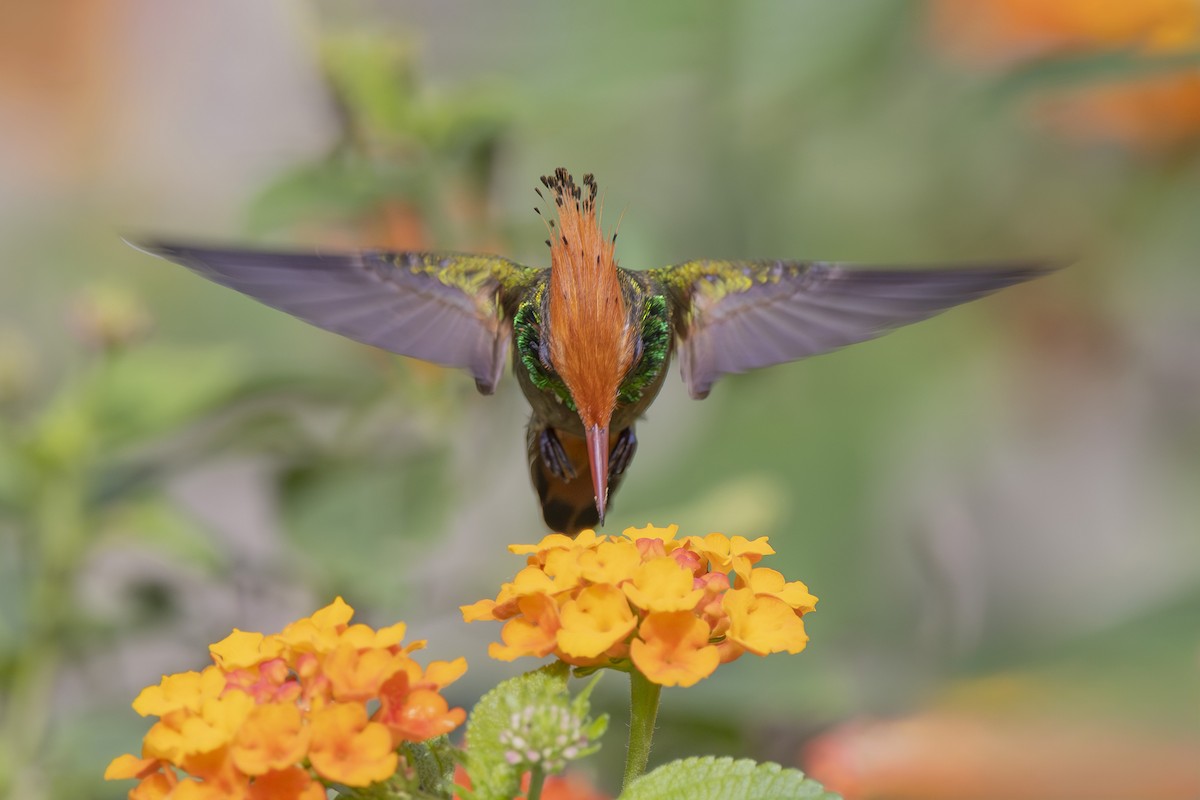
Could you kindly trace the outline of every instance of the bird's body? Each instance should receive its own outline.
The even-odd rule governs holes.
[[[660,269],[635,271],[616,266],[615,239],[601,233],[595,180],[585,175],[582,188],[562,169],[542,179],[555,205],[557,220],[548,220],[551,268],[526,267],[500,257],[461,254],[365,252],[333,255],[276,253],[158,243],[140,247],[318,326],[391,351],[471,371],[482,394],[493,393],[511,347],[513,370],[532,411],[527,433],[530,473],[548,528],[570,534],[602,523],[609,496],[617,489],[636,450],[635,424],[660,391],[672,356],[677,353],[691,396],[702,399],[721,375],[803,358],[859,341],[1045,272],[1042,266],[1025,264],[939,269],[858,269],[832,263],[793,261],[692,261]]]

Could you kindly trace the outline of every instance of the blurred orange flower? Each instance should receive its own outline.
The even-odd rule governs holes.
[[[533,545],[510,545],[511,552],[527,556],[527,566],[500,590],[496,598],[461,607],[465,621],[502,620],[501,643],[492,643],[488,655],[501,660],[552,654],[567,663],[582,667],[636,668],[652,682],[667,686],[690,686],[747,651],[763,656],[775,652],[799,652],[808,643],[801,617],[814,608],[817,600],[800,581],[789,582],[777,571],[754,567],[763,557],[774,553],[765,536],[754,540],[717,534],[677,538],[678,527],[631,528],[612,538],[584,530],[576,540],[556,533]]]
[[[350,625],[353,609],[338,598],[332,604],[270,636],[238,630],[209,648],[214,664],[201,671],[164,676],[159,685],[145,688],[132,705],[140,715],[160,717],[144,738],[141,758],[126,754],[111,761],[104,778],[140,780],[129,796],[134,800],[218,797],[287,800],[318,800],[326,795],[323,780],[360,788],[392,776],[400,765],[396,749],[403,741],[421,741],[451,731],[465,720],[464,709],[451,709],[438,691],[465,673],[466,661],[432,662],[424,669],[410,657],[424,642],[403,645],[403,623],[376,631],[364,625]]]
[[[1200,2],[1193,0],[1000,0],[931,0],[931,27],[939,48],[966,63],[988,66],[1009,66],[1031,59],[1064,55],[1122,51],[1157,56],[1188,54],[1200,50]],[[1200,69],[1182,68],[1174,70],[1126,77],[1060,92],[1038,109],[1048,123],[1069,135],[1092,139],[1107,139],[1123,144],[1165,148],[1194,139],[1200,132]]]

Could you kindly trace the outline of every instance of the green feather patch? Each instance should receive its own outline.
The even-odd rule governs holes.
[[[519,306],[513,322],[519,359],[527,371],[533,385],[541,391],[556,394],[570,411],[576,411],[575,402],[562,380],[557,374],[546,368],[541,359],[541,322],[538,307],[535,302],[527,301]]]
[[[624,404],[632,404],[640,400],[645,390],[658,376],[667,357],[671,341],[670,318],[666,298],[660,294],[647,297],[643,310],[641,325],[642,355],[619,390],[619,401]]]

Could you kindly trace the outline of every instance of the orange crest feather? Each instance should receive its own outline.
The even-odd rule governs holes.
[[[585,425],[606,425],[615,407],[617,390],[633,359],[634,340],[614,259],[614,240],[603,237],[596,205],[597,186],[592,175],[584,175],[583,183],[588,192],[586,197],[565,169],[559,168],[552,177],[542,177],[543,184],[553,192],[559,224],[557,231],[551,221],[551,261],[549,315],[551,321],[550,354],[554,367],[569,388]]]

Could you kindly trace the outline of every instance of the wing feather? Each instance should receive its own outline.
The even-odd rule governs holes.
[[[310,253],[284,253],[157,242],[134,247],[181,265],[217,283],[240,292],[319,327],[392,352],[470,371],[481,393],[493,393],[503,368],[512,326],[504,314],[505,294],[533,279],[537,271],[498,257],[410,252]]]
[[[680,311],[676,319],[681,371],[693,397],[705,397],[720,376],[808,357],[878,336],[894,328],[924,319],[949,308],[1049,272],[1047,265],[1017,264],[939,268],[874,269],[827,262],[770,262],[694,261],[651,272],[672,293]]]

